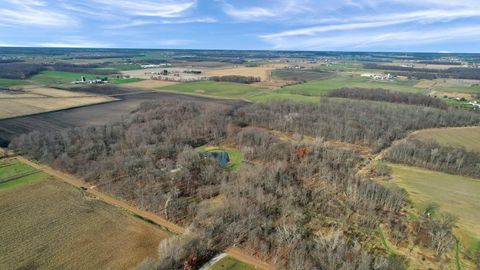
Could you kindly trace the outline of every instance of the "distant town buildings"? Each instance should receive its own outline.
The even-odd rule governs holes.
[[[393,78],[393,77],[390,73],[384,74],[376,74],[368,73],[364,73],[360,75],[362,76],[360,77],[364,77],[369,78],[376,80],[392,80]]]
[[[172,65],[169,63],[162,63],[160,64],[151,64],[141,65],[141,68],[145,69],[156,68],[169,67]]]

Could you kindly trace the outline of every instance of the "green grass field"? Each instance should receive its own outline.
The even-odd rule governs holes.
[[[9,189],[29,184],[47,179],[49,177],[46,173],[36,171],[35,169],[15,159],[9,160],[4,160],[0,162],[0,191]]]
[[[319,101],[319,97],[317,96],[310,96],[298,95],[286,93],[279,93],[278,91],[274,91],[270,93],[260,93],[260,94],[249,97],[247,99],[253,102],[266,102],[274,100],[287,100],[295,102],[306,103],[318,103]]]
[[[457,236],[469,252],[474,253],[480,250],[480,216],[479,212],[480,206],[480,180],[471,178],[453,175],[412,167],[391,164],[393,180],[389,180],[388,184],[395,184],[407,191],[411,200],[415,206],[421,209],[428,203],[438,203],[440,212],[447,212],[458,217],[457,225],[458,225]]]
[[[257,94],[261,88],[257,86],[245,84],[226,82],[204,81],[200,81],[194,82],[185,83],[169,86],[159,88],[159,90],[176,91],[176,92],[196,94],[212,96],[224,97],[231,98],[239,98],[246,97]]]
[[[414,87],[417,81],[406,80],[404,81],[399,80],[389,81],[378,81],[367,78],[364,78],[356,76],[342,74],[335,77],[323,80],[312,81],[302,84],[293,85],[282,88],[277,92],[282,93],[287,93],[301,95],[313,95],[318,96],[329,92],[329,91],[341,88],[380,88],[397,91],[408,92],[419,92],[422,90]]]
[[[108,66],[99,68],[97,69],[109,70],[122,71],[135,70],[142,69],[142,67],[140,65],[136,64],[128,64],[124,65],[120,65]]]
[[[208,270],[253,270],[257,268],[255,268],[245,263],[239,261],[233,258],[227,256],[223,258],[209,268]]]
[[[205,145],[207,146],[202,146],[197,148],[197,151],[202,152],[223,151],[227,152],[229,156],[230,160],[228,164],[225,168],[230,169],[236,169],[241,163],[243,159],[243,154],[239,151],[236,149],[228,147],[210,146]]]
[[[18,86],[27,85],[29,84],[28,81],[21,80],[3,79],[0,78],[0,87],[11,87]]]
[[[110,82],[113,84],[119,84],[130,83],[142,81],[145,79],[137,78],[129,78],[127,79],[110,79]]]
[[[447,128],[429,129],[418,131],[411,135],[412,138],[423,140],[434,140],[440,144],[448,146],[461,147],[465,147],[467,150],[480,152],[480,127],[464,127],[462,128]]]

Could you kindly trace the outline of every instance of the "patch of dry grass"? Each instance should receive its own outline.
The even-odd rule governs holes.
[[[0,119],[27,115],[76,107],[101,103],[115,100],[114,98],[106,96],[56,89],[44,87],[27,86],[20,89],[1,93],[0,94]]]

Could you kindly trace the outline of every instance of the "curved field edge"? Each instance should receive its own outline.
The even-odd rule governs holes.
[[[453,231],[459,241],[462,250],[471,260],[480,250],[480,217],[477,212],[480,207],[480,197],[478,197],[480,190],[480,179],[466,177],[438,172],[419,168],[394,164],[388,164],[392,169],[392,179],[384,184],[398,186],[407,192],[412,203],[417,209],[421,209],[430,203],[436,203],[439,207],[439,211],[449,213],[455,215],[458,219]],[[464,269],[469,269],[469,262],[462,257],[460,261]]]
[[[469,151],[473,151],[480,152],[480,127],[476,126],[477,127],[443,128],[427,129],[415,132],[410,136],[410,138],[422,140],[432,140],[442,145],[448,146],[459,147],[463,147]]]

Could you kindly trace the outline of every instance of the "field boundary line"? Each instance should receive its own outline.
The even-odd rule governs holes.
[[[97,198],[107,203],[121,208],[131,213],[152,221],[158,225],[163,227],[172,232],[178,234],[182,234],[188,231],[186,229],[167,220],[159,216],[154,213],[139,209],[124,202],[114,198],[106,194],[95,189],[95,186],[89,184],[77,177],[54,169],[49,166],[36,163],[22,156],[18,155],[15,158],[34,168],[44,172],[78,188],[84,189],[84,191],[93,195]],[[267,263],[260,260],[253,256],[246,253],[239,248],[231,247],[226,250],[225,253],[238,260],[251,265],[258,269],[269,270],[275,269],[274,267]]]
[[[115,206],[122,208],[130,212],[138,215],[147,219],[151,220],[172,232],[179,234],[185,233],[185,229],[162,218],[158,216],[153,213],[141,210],[126,203],[103,193],[95,189],[89,184],[78,178],[73,176],[56,170],[48,166],[40,165],[25,158],[21,156],[16,156],[21,161],[32,167],[42,171],[78,188],[82,188],[87,189],[84,191],[93,195],[99,199],[108,203]]]

